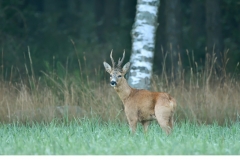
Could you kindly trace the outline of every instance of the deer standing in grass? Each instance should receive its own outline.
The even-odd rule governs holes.
[[[126,63],[122,68],[121,65],[125,56],[125,51],[121,60],[120,58],[116,66],[114,60],[112,57],[112,51],[110,56],[112,63],[112,68],[108,63],[104,62],[103,63],[106,70],[110,75],[110,84],[115,90],[124,104],[124,110],[132,133],[136,132],[137,122],[140,122],[143,126],[146,133],[150,121],[156,119],[163,130],[169,135],[173,127],[173,121],[174,123],[173,117],[174,111],[176,107],[176,103],[175,99],[168,94],[163,92],[151,92],[147,90],[141,89],[135,89],[130,87],[124,77],[130,66],[130,62]]]

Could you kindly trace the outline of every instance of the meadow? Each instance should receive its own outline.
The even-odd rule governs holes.
[[[225,126],[220,126],[216,124],[210,125],[195,125],[188,122],[182,123],[177,123],[172,134],[167,136],[155,122],[151,125],[147,134],[143,133],[140,126],[135,135],[130,134],[126,123],[101,122],[97,119],[91,120],[85,119],[73,121],[67,125],[59,124],[52,122],[47,125],[42,124],[22,125],[16,124],[6,125],[1,125],[0,130],[1,141],[0,146],[0,154],[3,155],[240,155],[240,124],[238,123],[233,124],[229,127]]]
[[[174,117],[175,125],[173,133],[167,137],[157,123],[153,122],[149,129],[148,133],[144,134],[139,125],[136,135],[130,135],[122,103],[114,90],[110,87],[107,73],[100,67],[91,71],[84,69],[86,62],[79,63],[79,72],[69,73],[68,69],[59,63],[58,68],[52,68],[47,72],[42,72],[42,76],[38,77],[34,75],[33,63],[29,52],[30,65],[26,65],[26,77],[19,76],[18,81],[2,79],[0,85],[0,155],[21,155],[25,154],[36,155],[70,155],[74,154],[79,155],[152,155],[197,155],[206,154],[210,155],[227,154],[240,154],[240,137],[239,133],[240,129],[239,119],[240,107],[240,84],[238,72],[239,68],[239,62],[236,66],[236,71],[232,73],[228,73],[224,67],[220,70],[222,74],[218,74],[219,70],[214,54],[207,54],[205,65],[198,65],[189,55],[189,64],[192,64],[189,69],[182,68],[180,62],[178,67],[179,71],[178,77],[171,77],[167,72],[163,61],[163,68],[161,74],[153,74],[152,85],[151,91],[161,91],[170,93],[177,101],[177,109]]]

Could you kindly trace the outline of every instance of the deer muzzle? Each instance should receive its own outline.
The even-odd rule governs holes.
[[[116,81],[111,81],[110,84],[113,88],[114,87],[117,85]]]

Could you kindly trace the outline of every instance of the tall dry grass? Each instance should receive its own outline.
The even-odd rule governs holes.
[[[189,69],[184,69],[182,65],[181,55],[179,54],[178,64],[172,65],[172,66],[177,68],[177,74],[174,74],[171,72],[169,77],[167,76],[166,65],[165,61],[163,61],[163,70],[161,76],[155,76],[153,82],[153,89],[157,91],[162,91],[169,92],[172,96],[176,98],[178,105],[177,109],[176,116],[177,121],[186,120],[203,124],[207,124],[211,123],[216,122],[220,124],[224,124],[238,120],[239,120],[240,108],[240,96],[239,63],[236,64],[236,68],[234,72],[228,73],[226,68],[229,61],[228,56],[228,51],[224,52],[221,59],[216,60],[221,57],[216,57],[216,53],[206,53],[205,58],[205,62],[199,65],[198,63],[194,61],[194,53],[190,53],[186,50],[186,55],[188,59],[190,65]],[[166,55],[162,58],[166,60]],[[171,69],[172,71],[175,69]],[[172,81],[170,80],[175,79]]]
[[[103,120],[115,120],[126,121],[123,110],[123,106],[119,98],[113,89],[109,85],[108,79],[102,80],[101,75],[105,73],[103,67],[99,69],[95,69],[94,73],[87,74],[91,72],[83,70],[84,67],[79,60],[79,73],[69,75],[66,67],[62,67],[61,76],[56,71],[42,72],[44,76],[40,78],[35,77],[33,71],[33,63],[29,52],[30,67],[26,67],[27,77],[16,83],[9,81],[2,81],[0,87],[0,122],[5,123],[18,122],[22,123],[37,122],[50,122],[54,119],[68,121],[75,118],[88,118],[99,117]],[[187,51],[190,66],[189,69],[184,69],[181,64],[181,55],[177,65],[171,65],[177,68],[178,74],[167,73],[165,60],[167,55],[164,55],[162,63],[163,69],[160,75],[154,75],[152,82],[152,90],[157,91],[162,91],[170,93],[177,101],[177,111],[175,115],[176,122],[184,120],[200,123],[208,123],[217,122],[221,125],[227,121],[235,121],[239,118],[240,108],[240,87],[237,72],[231,73],[227,73],[226,68],[227,63],[226,54],[223,61],[223,65],[219,67],[214,54],[206,54],[206,62],[202,65],[198,65]],[[238,70],[239,63],[235,65]]]
[[[32,121],[35,122],[50,122],[54,119],[70,120],[74,118],[82,118],[86,117],[90,118],[95,117],[100,117],[104,120],[122,119],[123,117],[121,114],[122,110],[121,103],[117,96],[114,92],[106,83],[100,84],[101,83],[88,86],[88,85],[76,82],[73,80],[67,80],[66,82],[68,86],[62,86],[56,89],[55,86],[48,86],[47,84],[39,86],[36,90],[32,90],[25,84],[9,84],[5,82],[1,82],[0,103],[0,122],[7,122],[5,123],[18,122],[27,123]]]

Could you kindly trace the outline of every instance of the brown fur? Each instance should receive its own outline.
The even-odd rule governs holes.
[[[149,124],[149,121],[156,119],[163,130],[168,134],[170,133],[172,128],[173,128],[173,114],[176,106],[176,102],[174,98],[172,98],[169,94],[160,92],[151,92],[147,90],[140,90],[132,88],[128,85],[126,80],[127,79],[123,78],[120,85],[114,88],[118,94],[122,101],[124,105],[124,110],[131,129],[134,133],[135,132],[137,124],[137,122],[141,122],[143,124],[145,132],[147,131],[147,128]]]
[[[163,92],[151,92],[147,90],[142,90],[131,88],[128,84],[124,76],[128,69],[130,64],[128,63],[124,66],[122,72],[120,72],[113,68],[105,62],[104,63],[107,72],[111,75],[110,80],[111,82],[113,78],[116,83],[115,87],[113,86],[122,101],[124,105],[124,109],[128,122],[133,133],[136,132],[137,122],[140,122],[143,126],[146,133],[150,121],[156,119],[163,130],[168,134],[170,133],[173,127],[173,119],[174,111],[176,107],[176,103],[175,99],[168,94]],[[121,75],[121,77],[117,76]]]

